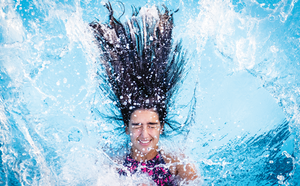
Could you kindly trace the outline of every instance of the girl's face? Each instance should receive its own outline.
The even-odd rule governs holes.
[[[133,152],[144,154],[148,154],[148,153],[157,149],[157,144],[159,140],[160,135],[162,131],[162,127],[160,123],[158,114],[154,111],[149,109],[139,109],[134,111],[131,115],[128,127],[126,129],[126,133],[130,135],[131,142],[132,144],[132,148]]]

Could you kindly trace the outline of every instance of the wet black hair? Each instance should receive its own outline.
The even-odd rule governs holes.
[[[174,103],[172,99],[173,94],[178,90],[178,86],[183,78],[185,62],[185,52],[182,51],[181,42],[173,44],[172,35],[173,25],[173,13],[177,11],[170,11],[164,6],[164,13],[160,12],[156,6],[154,14],[153,9],[147,8],[137,9],[133,7],[132,17],[123,23],[114,17],[114,11],[109,1],[105,6],[109,12],[109,23],[100,23],[96,21],[90,23],[98,46],[102,53],[100,57],[106,73],[104,74],[98,74],[105,81],[99,86],[101,90],[105,91],[116,107],[120,110],[124,124],[127,126],[129,122],[131,114],[138,109],[153,109],[158,113],[160,121],[162,125],[167,124],[174,130],[179,128],[178,123],[169,122],[167,118],[168,110]]]

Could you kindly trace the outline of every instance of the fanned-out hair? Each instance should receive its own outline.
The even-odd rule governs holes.
[[[163,14],[156,7],[146,8],[144,7],[138,10],[133,7],[133,13],[131,18],[122,23],[114,17],[114,13],[110,3],[105,5],[109,12],[109,24],[104,24],[96,22],[89,23],[93,30],[98,46],[103,53],[101,55],[101,60],[104,66],[106,73],[103,75],[99,74],[106,83],[100,85],[100,88],[107,93],[110,99],[114,102],[116,107],[121,111],[122,119],[127,127],[131,114],[137,109],[154,109],[158,114],[161,123],[169,125],[174,130],[178,128],[178,123],[168,122],[167,116],[169,108],[173,105],[172,96],[178,89],[178,85],[182,78],[185,64],[184,53],[182,52],[180,42],[172,48],[173,43],[172,39],[173,21],[173,14],[166,7]]]

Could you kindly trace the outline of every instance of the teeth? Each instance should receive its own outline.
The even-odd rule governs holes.
[[[141,141],[140,139],[140,143],[145,143],[143,144],[148,143],[151,141]]]

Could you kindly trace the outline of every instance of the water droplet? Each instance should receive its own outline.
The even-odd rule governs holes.
[[[279,176],[278,174],[277,179],[282,181],[283,179],[284,181],[284,176],[280,175]]]
[[[79,128],[74,127],[72,128],[71,128],[70,132],[69,130],[68,141],[72,142],[70,141],[79,142],[81,140],[82,136],[82,134]]]

